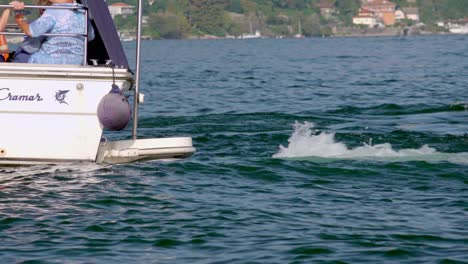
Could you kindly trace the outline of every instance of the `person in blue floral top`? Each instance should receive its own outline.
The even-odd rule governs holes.
[[[47,33],[56,34],[84,34],[87,23],[89,24],[83,10],[75,9],[46,9],[42,15],[34,21],[28,24],[24,19],[23,14],[17,14],[15,17],[16,22],[27,36],[38,37]],[[84,38],[80,36],[48,36],[39,49],[30,56],[28,63],[47,64],[83,64],[85,56],[84,51]],[[71,7],[76,5],[73,0],[49,0],[53,6],[69,6]],[[16,11],[24,8],[24,3],[19,1],[14,1],[10,3]],[[94,32],[90,24],[88,27],[88,40],[94,39]]]

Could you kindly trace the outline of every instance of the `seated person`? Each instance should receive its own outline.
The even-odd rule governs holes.
[[[88,40],[94,39],[94,32],[91,25],[87,20],[83,10],[75,9],[46,9],[42,15],[34,21],[28,24],[24,19],[23,14],[16,14],[15,20],[25,34],[31,37],[40,37],[47,33],[54,34],[84,34],[86,25],[88,22]],[[84,61],[84,38],[80,36],[47,36],[46,40],[42,42],[39,49],[31,55],[28,61],[29,63],[50,64],[82,64]],[[49,0],[53,6],[76,6],[72,0]],[[16,11],[24,9],[24,2],[14,1],[10,3]]]

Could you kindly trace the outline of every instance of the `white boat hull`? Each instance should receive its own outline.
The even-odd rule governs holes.
[[[125,70],[116,69],[112,74],[112,68],[85,66],[49,65],[6,64],[0,64],[0,165],[20,165],[68,163],[73,162],[124,163],[157,159],[178,159],[188,157],[195,152],[191,137],[127,140],[102,143],[103,128],[97,117],[97,108],[101,98],[109,92],[113,81],[125,91],[133,86],[133,76]]]
[[[101,98],[110,91],[113,77],[111,68],[96,68],[88,66],[5,64],[0,65],[0,164],[33,163],[50,163],[76,161],[96,161],[97,154],[103,130],[97,117],[97,106]],[[133,76],[125,71],[117,71],[114,75],[117,84],[121,87],[130,88]]]

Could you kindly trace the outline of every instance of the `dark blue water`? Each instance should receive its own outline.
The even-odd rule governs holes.
[[[468,36],[429,36],[401,38],[338,38],[277,40],[144,41],[141,89],[147,95],[140,111],[139,136],[144,137],[192,136],[197,152],[193,157],[177,162],[150,162],[113,166],[87,164],[25,168],[0,168],[0,263],[445,263],[467,263],[468,259],[468,44]],[[134,43],[125,43],[129,56],[134,55]],[[112,138],[120,135],[107,133]]]

